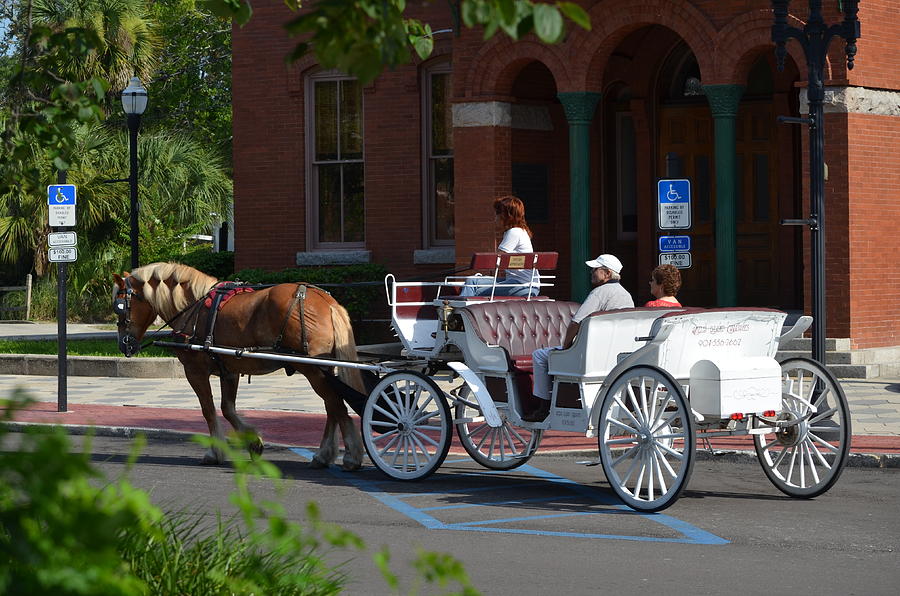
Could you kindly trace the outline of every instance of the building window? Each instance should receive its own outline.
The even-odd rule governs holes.
[[[424,224],[425,236],[424,243],[426,247],[449,246],[454,245],[453,144],[452,112],[450,103],[451,93],[451,66],[449,61],[438,63],[424,71],[423,92],[423,156]]]
[[[326,71],[309,76],[307,87],[307,107],[308,138],[307,159],[309,176],[308,197],[312,246],[316,248],[347,248],[364,246],[365,237],[362,92],[359,82],[333,71]]]

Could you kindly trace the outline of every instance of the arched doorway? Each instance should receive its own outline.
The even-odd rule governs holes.
[[[796,132],[789,127],[776,125],[776,114],[794,113],[790,92],[790,73],[775,78],[771,57],[761,53],[749,71],[736,122],[736,177],[735,183],[738,305],[793,309],[802,307],[801,262],[798,233],[780,226],[780,220],[799,212],[799,190],[795,182],[799,168],[799,145]],[[716,306],[715,214],[716,202],[713,123],[697,60],[684,42],[675,45],[663,63],[658,80],[658,138],[657,165],[659,176],[686,177],[692,181],[693,207],[692,228],[686,232],[692,239],[692,268],[682,271],[684,285],[680,296],[685,304],[708,307]]]

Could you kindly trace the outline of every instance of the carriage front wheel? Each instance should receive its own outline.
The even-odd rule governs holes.
[[[454,422],[461,444],[474,461],[487,468],[497,470],[509,470],[520,466],[529,460],[539,445],[543,431],[539,429],[532,430],[512,425],[507,418],[508,404],[498,404],[497,409],[503,423],[501,427],[490,427],[485,420],[481,409],[465,382],[459,389],[456,395],[455,416]]]
[[[440,466],[446,457],[452,440],[451,413],[443,391],[428,377],[413,371],[402,371],[387,374],[374,388],[367,399],[362,418],[363,441],[370,459],[376,467],[392,478],[403,480],[417,480],[429,476]]]
[[[792,497],[813,498],[827,491],[838,480],[850,448],[851,424],[848,403],[843,390],[828,370],[817,362],[802,358],[792,358],[781,363],[782,377],[782,410],[775,418],[785,426],[774,428],[755,418],[752,426],[756,429],[769,429],[763,434],[754,434],[754,443],[757,455],[766,475],[779,490]],[[816,408],[814,414],[810,404]]]
[[[602,401],[598,437],[601,462],[609,483],[621,500],[633,509],[650,512],[659,511],[671,505],[679,498],[691,475],[695,451],[693,416],[682,388],[666,371],[649,366],[636,366],[623,371],[611,384]]]

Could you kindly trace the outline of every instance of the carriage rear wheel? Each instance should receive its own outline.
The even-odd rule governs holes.
[[[754,435],[754,445],[765,474],[778,489],[792,497],[813,498],[829,490],[838,479],[845,463],[850,448],[851,424],[848,403],[843,390],[828,370],[817,362],[801,358],[793,358],[782,362],[782,410],[776,418],[791,425],[777,429],[767,426],[760,420],[754,419],[753,428],[768,428],[770,432]],[[810,404],[814,405],[817,412],[813,413]]]
[[[539,445],[543,431],[539,429],[532,430],[512,425],[507,419],[508,404],[497,404],[498,412],[503,422],[502,426],[494,428],[488,425],[468,386],[464,383],[457,392],[457,401],[454,410],[455,414],[454,423],[462,446],[475,461],[486,468],[497,470],[509,470],[520,466],[528,461]]]
[[[616,494],[630,507],[637,510],[651,512],[665,509],[677,500],[688,482],[692,471],[695,449],[693,417],[682,388],[667,372],[650,366],[636,366],[626,370],[615,379],[606,393],[601,406],[598,439],[601,462],[608,480]]]
[[[363,439],[366,450],[373,464],[390,477],[402,480],[416,480],[427,477],[439,467],[446,457],[452,440],[451,413],[444,393],[431,379],[413,370],[389,373],[373,388],[366,403],[362,418]]]

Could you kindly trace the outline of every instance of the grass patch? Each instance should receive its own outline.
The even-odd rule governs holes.
[[[90,356],[122,357],[115,338],[108,339],[87,339],[67,340],[67,355]],[[12,340],[2,339],[0,343],[0,353],[7,354],[57,355],[59,349],[57,340]],[[154,346],[149,346],[135,356],[140,357],[171,357],[174,355],[168,350]]]

